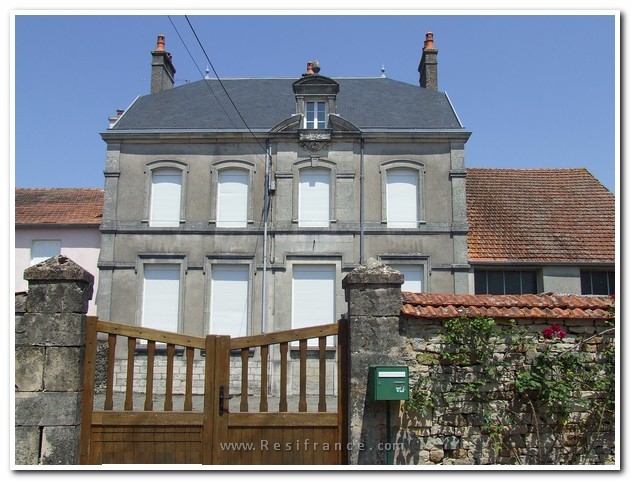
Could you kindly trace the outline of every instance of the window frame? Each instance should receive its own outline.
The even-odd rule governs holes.
[[[209,254],[205,256],[204,267],[204,273],[206,280],[204,283],[204,295],[203,314],[204,316],[203,327],[205,335],[210,333],[211,323],[211,318],[212,272],[213,266],[220,265],[241,265],[248,266],[248,299],[246,329],[245,336],[253,334],[253,309],[255,261],[254,257],[250,255],[232,254]]]
[[[139,254],[137,261],[136,270],[137,278],[136,297],[138,301],[136,308],[136,314],[135,325],[143,328],[144,309],[145,298],[144,300],[145,274],[146,266],[153,265],[175,265],[179,266],[179,274],[178,297],[179,303],[178,308],[177,333],[183,333],[184,317],[185,291],[185,283],[187,268],[187,256],[184,254],[170,255],[148,254]],[[152,326],[144,326],[146,327],[155,328]]]
[[[304,98],[304,117],[303,128],[307,130],[324,130],[328,128],[328,101],[314,98]],[[313,115],[313,119],[309,120],[309,104],[314,104]],[[324,119],[320,120],[319,118],[320,110],[319,106],[322,106]],[[321,122],[324,126],[318,126]],[[310,123],[314,123],[310,128]]]
[[[146,163],[144,171],[145,179],[144,213],[142,223],[149,227],[157,229],[164,228],[170,228],[177,227],[186,222],[186,208],[187,190],[189,167],[187,163],[175,160],[157,160]],[[158,226],[152,225],[152,212],[153,178],[154,172],[168,169],[179,170],[181,173],[180,198],[180,217],[178,222],[178,226]]]
[[[536,294],[540,291],[540,282],[538,270],[534,269],[475,269],[474,272],[474,281],[473,279],[474,294],[479,295],[513,295]],[[520,275],[520,292],[518,293],[506,294],[506,272],[518,272]],[[489,273],[502,273],[502,281],[503,293],[489,293]],[[533,273],[535,286],[534,292],[523,292],[523,286],[524,282],[523,277],[523,273]],[[477,285],[477,276],[482,273],[486,276],[485,285],[485,292],[478,292]]]
[[[217,161],[211,164],[210,213],[210,218],[209,223],[214,225],[219,229],[241,229],[245,227],[236,227],[218,226],[219,181],[220,172],[227,170],[242,170],[248,172],[247,202],[246,223],[246,227],[254,223],[253,216],[253,197],[252,188],[254,184],[254,176],[256,173],[256,168],[255,163],[243,160],[230,159]]]
[[[606,296],[615,294],[615,270],[597,269],[581,269],[579,274],[580,280],[581,291],[581,295]],[[607,284],[607,294],[593,294],[594,288],[593,274],[595,273],[606,274]],[[589,274],[590,292],[588,293],[583,292],[583,277],[585,274]]]
[[[313,156],[309,159],[298,161],[292,166],[293,182],[292,222],[298,225],[299,229],[324,229],[330,226],[338,221],[335,217],[336,207],[335,203],[336,193],[337,165],[333,162]],[[325,169],[330,172],[329,181],[329,219],[326,226],[301,226],[300,211],[300,183],[301,171],[306,169]]]
[[[382,206],[382,216],[381,223],[385,225],[388,229],[412,229],[417,228],[422,224],[426,223],[425,214],[425,164],[418,161],[397,159],[384,162],[380,164],[381,182]],[[418,177],[416,199],[415,203],[417,212],[416,227],[404,227],[388,226],[388,175],[392,170],[406,169],[416,173]]]

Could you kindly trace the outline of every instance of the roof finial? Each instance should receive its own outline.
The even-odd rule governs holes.
[[[208,66],[207,67],[205,71],[205,79],[210,79],[210,78],[209,74],[210,70]]]
[[[382,63],[381,72],[381,78],[386,78],[385,71],[386,70],[384,65]]]

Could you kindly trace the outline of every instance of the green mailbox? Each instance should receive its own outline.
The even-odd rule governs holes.
[[[407,366],[369,366],[369,379],[368,386],[370,399],[375,400],[409,400],[409,371]]]

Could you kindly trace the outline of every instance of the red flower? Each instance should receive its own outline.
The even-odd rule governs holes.
[[[552,339],[556,336],[558,339],[562,339],[566,337],[567,333],[563,331],[562,327],[557,324],[552,325],[546,328],[542,331],[542,335],[547,339]]]

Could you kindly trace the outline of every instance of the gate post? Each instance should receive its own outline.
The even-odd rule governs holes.
[[[93,276],[65,256],[56,256],[25,270],[23,278],[30,282],[24,314],[15,319],[15,463],[26,465],[72,465],[79,464],[83,367],[82,361],[85,342],[85,326],[88,303],[92,296]]]
[[[401,288],[403,277],[401,273],[373,259],[369,259],[365,264],[355,269],[344,278],[342,283],[348,305],[348,398],[348,464],[372,465],[377,464],[387,464],[387,451],[378,447],[387,441],[386,424],[386,401],[370,401],[368,397],[368,374],[370,365],[389,364],[401,364],[400,354],[405,349],[405,342],[399,334],[399,322],[402,305]]]

